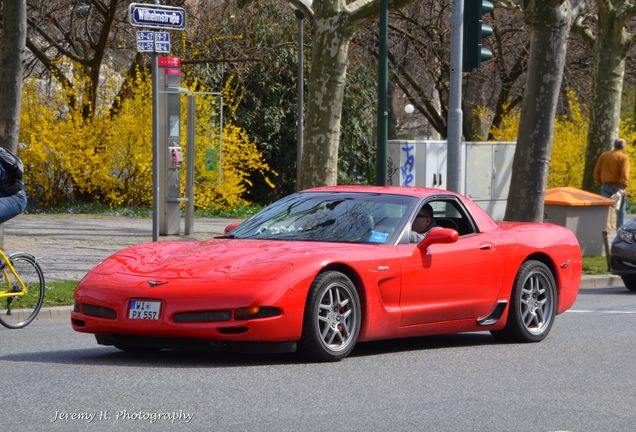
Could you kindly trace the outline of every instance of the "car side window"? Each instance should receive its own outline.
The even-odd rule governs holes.
[[[429,202],[434,210],[434,218],[435,224],[439,227],[455,229],[461,237],[467,235],[477,233],[473,220],[467,213],[461,204],[455,199],[435,199]]]

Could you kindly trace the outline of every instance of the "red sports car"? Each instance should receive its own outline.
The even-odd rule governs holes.
[[[90,271],[77,286],[71,324],[76,331],[95,334],[98,344],[113,345],[124,350],[175,348],[190,346],[217,348],[263,347],[276,350],[299,350],[317,360],[338,360],[347,356],[359,341],[472,331],[490,331],[496,338],[524,342],[540,341],[548,335],[556,316],[570,307],[576,299],[581,275],[581,253],[575,236],[563,227],[548,224],[495,222],[478,206],[460,194],[438,189],[346,186],[314,188],[281,199],[237,226],[229,226],[224,236],[201,242],[165,242],[142,244],[114,254]],[[412,225],[425,209],[433,212],[434,224],[418,243],[413,243]]]

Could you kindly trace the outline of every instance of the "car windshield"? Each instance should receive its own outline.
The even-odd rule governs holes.
[[[328,242],[363,243],[378,243],[389,244],[395,241],[408,217],[417,202],[416,198],[407,196],[369,193],[343,193],[304,192],[294,194],[274,203],[244,222],[225,237],[249,239],[294,240]]]

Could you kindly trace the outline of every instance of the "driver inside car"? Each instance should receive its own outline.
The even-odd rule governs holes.
[[[419,211],[412,225],[409,240],[412,243],[419,243],[425,236],[428,231],[436,226],[433,216],[433,210],[430,204],[425,204]]]

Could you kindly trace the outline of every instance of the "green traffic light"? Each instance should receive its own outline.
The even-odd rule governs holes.
[[[485,0],[465,0],[464,5],[464,13],[463,22],[464,26],[463,33],[463,71],[469,72],[479,67],[481,63],[491,59],[493,55],[492,51],[482,46],[482,40],[492,35],[494,31],[492,27],[483,23],[482,16],[493,11],[494,7],[492,2]]]

